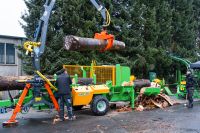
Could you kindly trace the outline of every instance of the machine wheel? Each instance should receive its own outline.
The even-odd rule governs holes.
[[[104,115],[108,112],[109,106],[109,102],[106,97],[105,97],[101,95],[98,95],[94,97],[92,102],[91,105],[91,109],[94,114],[100,116]]]
[[[76,110],[81,110],[83,106],[84,105],[79,105],[77,106],[73,106],[73,109]]]

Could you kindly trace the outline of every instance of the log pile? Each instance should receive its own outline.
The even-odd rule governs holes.
[[[64,46],[65,50],[76,51],[80,51],[97,50],[103,50],[106,46],[108,42],[105,40],[100,40],[92,38],[87,38],[79,37],[71,35],[64,37]],[[112,48],[109,50],[120,50],[124,48],[125,48],[125,43],[120,41],[114,40]]]
[[[137,99],[135,103],[135,107],[134,110],[138,111],[151,110],[156,108],[160,108],[163,109],[169,106],[171,106],[177,104],[178,104],[178,102],[173,100],[168,96],[165,94],[158,94],[158,95],[153,97],[152,95],[152,97],[148,96],[144,96],[144,95],[138,99],[141,99],[139,100]],[[125,106],[120,106],[116,108],[116,111],[119,112],[131,112],[132,110],[132,108],[128,105],[123,105]]]
[[[142,87],[144,88],[140,88],[140,92],[138,96],[135,101],[135,106],[134,110],[138,111],[151,110],[157,108],[159,108],[163,109],[169,106],[175,105],[181,103],[176,100],[171,99],[169,96],[161,92],[160,94],[156,95],[152,95],[150,96],[144,95],[144,93],[148,87]],[[117,112],[128,112],[132,111],[132,107],[131,109],[130,105],[124,105],[122,106],[118,106],[116,109]],[[144,85],[144,86],[149,85],[149,82],[145,80],[145,82],[142,81],[144,80],[138,80],[140,81],[136,81],[134,85],[138,87],[139,85],[140,87]],[[153,87],[152,85],[151,87]],[[137,84],[138,83],[140,84]]]
[[[141,98],[141,101],[136,100],[138,101],[135,102],[135,106],[134,110],[138,111],[151,110],[156,108],[160,108],[163,109],[169,106],[176,105],[174,104],[178,104],[180,103],[171,99],[170,98],[170,97],[165,94],[160,94],[154,97],[144,96]],[[117,112],[131,112],[132,110],[132,108],[130,106],[126,105],[122,106],[121,106],[117,108],[116,109]]]
[[[138,97],[138,99],[136,101],[135,106],[136,106],[135,110],[137,111],[150,110],[155,108],[159,108],[163,109],[169,106],[171,106],[177,104],[178,104],[178,102],[171,99],[170,97],[165,94],[159,94],[155,96],[145,96],[143,95]]]

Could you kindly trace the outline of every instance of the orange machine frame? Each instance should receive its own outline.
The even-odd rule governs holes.
[[[31,87],[31,84],[29,83],[27,83],[19,99],[18,103],[17,103],[12,115],[9,120],[3,123],[3,126],[12,126],[12,124],[13,124],[17,125],[18,121],[16,119],[17,114],[21,111],[21,107],[26,96],[28,92]],[[56,100],[50,87],[49,84],[45,83],[45,87],[54,105],[54,108],[58,111],[60,110],[57,100]]]

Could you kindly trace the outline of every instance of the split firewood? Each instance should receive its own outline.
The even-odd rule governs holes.
[[[163,108],[165,108],[169,106],[169,103],[166,101],[165,100],[162,104]]]
[[[128,81],[124,81],[122,84],[122,86],[133,86],[134,85],[132,81],[126,82]]]
[[[163,109],[162,103],[156,102],[155,100],[151,99],[151,102],[156,106]]]
[[[139,111],[143,111],[144,109],[145,108],[141,105],[140,105],[134,110]]]
[[[108,43],[107,40],[102,40],[91,38],[87,38],[79,37],[71,35],[67,36],[66,36],[64,40],[64,48],[67,50],[75,51],[79,51],[96,50],[101,50],[105,49]],[[109,50],[120,50],[125,48],[125,43],[120,41],[114,40],[112,48]]]
[[[170,106],[171,106],[178,103],[178,101],[173,100],[168,96],[165,94],[159,94],[156,96],[150,96],[138,95],[140,96],[136,101],[135,106],[136,106],[135,110],[137,111],[150,110],[148,109],[160,108],[162,109],[167,107]]]
[[[129,106],[122,106],[120,107],[115,111],[120,112],[128,112],[132,111],[132,108]]]
[[[158,95],[166,100],[171,106],[175,104],[176,102],[172,100],[171,99],[170,97],[165,94],[158,94]]]

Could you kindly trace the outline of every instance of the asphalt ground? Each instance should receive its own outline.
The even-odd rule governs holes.
[[[126,132],[135,133],[200,133],[200,101],[194,103],[193,109],[189,109],[185,107],[183,103],[178,105],[176,105],[163,109],[156,109],[148,111],[138,112],[135,111],[131,112],[117,112],[114,110],[110,110],[108,114],[104,116],[94,116],[89,109],[85,109],[80,111],[75,111],[76,117],[77,115],[77,120],[73,121],[68,120],[54,124],[53,121],[54,118],[57,113],[53,111],[53,112],[46,111],[40,112],[35,111],[31,110],[28,114],[19,114],[17,118],[18,118],[19,124],[17,127],[7,128],[0,127],[0,133],[69,133],[128,133]],[[11,112],[6,114],[0,114],[0,123],[1,123],[9,119]]]

